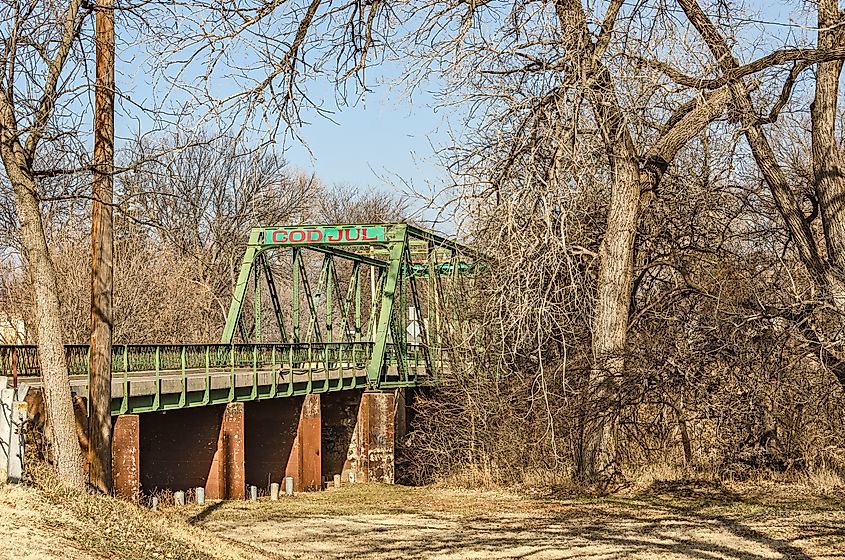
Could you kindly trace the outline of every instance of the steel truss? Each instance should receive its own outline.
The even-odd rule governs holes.
[[[220,343],[231,344],[239,337],[242,343],[259,344],[266,342],[263,314],[272,313],[275,338],[271,343],[371,343],[373,348],[366,367],[368,387],[376,389],[433,382],[443,361],[442,329],[446,323],[443,316],[445,284],[452,285],[457,277],[474,273],[480,266],[475,252],[438,234],[407,224],[265,226],[252,228]],[[276,279],[281,269],[286,269],[290,296],[289,313],[285,313]],[[420,355],[425,366],[422,372],[410,365],[419,362]],[[368,276],[370,287],[368,294],[361,287]],[[263,296],[270,296],[269,310],[263,303]]]

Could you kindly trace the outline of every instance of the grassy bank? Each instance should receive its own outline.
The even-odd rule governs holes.
[[[234,542],[191,524],[181,516],[165,512],[157,513],[119,499],[61,490],[48,473],[43,473],[35,484],[0,485],[0,531],[4,535],[0,548],[0,558],[30,559],[53,558],[72,558],[76,559],[107,558],[118,560],[159,559],[184,559],[189,560],[222,559],[229,560],[275,558],[271,553],[257,551],[246,545]]]

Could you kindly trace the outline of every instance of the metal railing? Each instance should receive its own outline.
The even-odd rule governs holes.
[[[430,350],[422,345],[388,345],[383,373],[374,386],[367,378],[367,368],[374,346],[373,342],[338,342],[289,344],[113,345],[112,368],[113,390],[112,414],[138,413],[240,401],[254,400],[371,387],[410,387],[434,380]],[[16,378],[37,377],[41,374],[36,345],[11,346],[0,346],[0,374]],[[66,345],[65,353],[70,375],[88,379],[89,345]]]
[[[192,369],[287,365],[294,368],[316,362],[329,365],[339,363],[367,364],[374,344],[370,342],[339,343],[261,344],[201,344],[155,345],[134,344],[130,345],[114,345],[112,351],[112,371],[116,373],[131,372],[145,372]],[[0,375],[24,377],[36,377],[41,375],[37,347],[33,345],[0,345]],[[86,345],[65,345],[65,355],[70,375],[88,375],[88,368],[90,347]]]

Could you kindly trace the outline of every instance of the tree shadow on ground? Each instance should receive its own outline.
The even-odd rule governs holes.
[[[190,524],[195,524],[203,522],[206,518],[212,514],[217,510],[223,506],[226,502],[222,500],[211,503],[203,508],[197,513],[186,520]]]
[[[261,523],[246,532],[236,529],[223,531],[224,535],[291,557],[354,558],[531,558],[563,559],[568,558],[599,559],[624,557],[681,558],[708,560],[715,558],[759,560],[777,558],[808,560],[810,556],[790,539],[773,537],[747,524],[725,516],[701,515],[688,511],[661,511],[646,507],[639,510],[604,507],[600,509],[575,507],[552,513],[547,512],[534,517],[523,514],[488,515],[465,517],[443,515],[367,515],[338,518],[314,516],[278,523]],[[823,536],[842,533],[837,527],[831,526]],[[272,535],[271,541],[261,535]]]
[[[714,482],[679,481],[656,483],[635,498],[615,498],[523,501],[519,507],[496,508],[494,503],[486,510],[428,510],[409,503],[404,512],[391,509],[364,515],[310,515],[294,519],[247,522],[210,521],[209,527],[225,535],[289,558],[448,559],[468,558],[499,559],[553,559],[668,558],[710,560],[715,558],[753,560],[776,559],[845,558],[845,507],[820,511],[762,506]]]

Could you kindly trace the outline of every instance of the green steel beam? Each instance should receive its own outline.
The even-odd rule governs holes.
[[[253,266],[256,255],[260,252],[260,243],[262,232],[257,228],[253,228],[250,234],[247,247],[238,277],[221,339],[221,343],[231,344],[233,341],[234,333],[240,317],[243,303],[249,279]]]
[[[252,342],[260,344],[262,339],[261,326],[261,317],[262,313],[261,302],[261,275],[263,267],[254,267],[253,275],[254,281],[253,308],[253,314],[254,320],[251,343]],[[264,260],[261,255],[257,256],[260,260]]]
[[[269,260],[266,256],[266,253],[261,253],[260,258],[262,263],[270,297],[276,321],[277,327],[279,330],[281,341],[286,342],[288,338],[285,327],[283,314]]]
[[[458,312],[453,293],[443,293],[441,281],[448,278],[456,288],[460,285],[460,277],[483,272],[485,265],[479,253],[433,232],[405,224],[373,224],[324,225],[262,226],[252,228],[220,342],[232,344],[236,329],[244,327],[242,310],[250,275],[254,275],[254,293],[253,298],[255,321],[251,332],[242,331],[243,341],[261,341],[261,275],[265,278],[282,341],[296,343],[302,340],[301,306],[304,301],[308,306],[307,340],[353,343],[350,329],[354,328],[354,342],[370,340],[373,344],[367,363],[367,385],[375,387],[415,382],[420,368],[410,366],[423,364],[433,380],[439,365],[443,311]],[[292,248],[293,302],[291,331],[286,332],[282,310],[265,251]],[[303,249],[324,253],[317,290],[326,297],[315,302],[303,256]],[[361,284],[361,265],[370,266],[373,291],[367,330],[362,317]],[[421,347],[411,350],[407,339],[408,305],[415,305]],[[334,258],[349,260],[353,265],[344,297],[341,291],[339,274]],[[309,379],[309,390],[328,390],[329,386],[357,386],[355,379],[345,385],[342,377],[336,380],[313,384]],[[426,278],[426,301],[422,302],[416,278]],[[422,305],[427,304],[427,317],[423,317]],[[344,331],[338,335],[334,332],[336,326]],[[317,360],[328,360],[327,352]]]
[[[407,225],[399,224],[392,230],[389,263],[381,294],[381,306],[379,312],[378,324],[375,334],[375,343],[367,370],[368,382],[371,387],[378,387],[379,381],[383,368],[388,334],[394,313],[395,296],[407,239]]]
[[[301,342],[300,331],[301,327],[300,304],[300,284],[301,280],[300,275],[300,269],[301,251],[297,248],[293,248],[292,276],[293,286],[292,336],[292,342],[297,343]]]
[[[328,342],[334,342],[334,332],[333,328],[334,320],[334,303],[333,299],[334,289],[334,262],[332,254],[326,255],[325,274],[324,293],[325,319],[326,317],[325,325],[327,333]]]
[[[299,265],[300,281],[305,294],[305,298],[308,306],[309,314],[308,330],[306,332],[306,342],[310,342],[313,334],[320,343],[322,340],[322,335],[318,323],[318,312],[314,300],[304,263],[300,252],[299,259]],[[323,279],[323,272],[325,269],[325,260],[324,260],[318,281],[318,290],[320,289]]]
[[[387,268],[387,261],[376,259],[357,253],[340,249],[336,247],[320,246],[321,245],[313,246],[307,245],[303,247],[319,252],[328,253],[355,262],[379,268]]]

